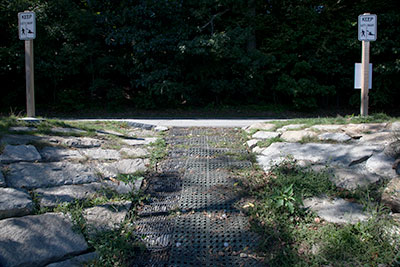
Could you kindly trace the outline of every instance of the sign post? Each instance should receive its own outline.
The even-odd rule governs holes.
[[[34,60],[33,45],[33,41],[36,37],[36,20],[34,12],[22,12],[18,14],[18,21],[19,39],[25,41],[25,59],[26,81],[26,92],[27,114],[28,117],[35,117],[35,108],[34,85]]]
[[[369,77],[373,73],[369,74],[370,48],[370,41],[376,41],[377,35],[377,18],[375,14],[364,13],[363,15],[359,15],[358,20],[358,40],[362,42],[362,49],[361,72],[361,105],[360,112],[361,116],[368,116],[368,105],[369,99],[368,95],[369,85]]]

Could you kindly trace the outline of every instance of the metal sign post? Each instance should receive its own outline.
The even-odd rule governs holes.
[[[34,85],[34,60],[33,45],[33,41],[36,37],[36,20],[34,12],[22,12],[18,14],[18,19],[19,39],[25,41],[25,59],[26,81],[26,92],[27,114],[28,117],[35,117],[35,108]]]
[[[362,49],[361,72],[361,105],[360,112],[361,116],[368,116],[368,105],[369,99],[368,95],[369,85],[369,77],[373,73],[369,74],[370,48],[370,41],[375,41],[377,37],[377,18],[375,14],[364,13],[363,15],[359,15],[358,20],[358,40],[362,42]]]

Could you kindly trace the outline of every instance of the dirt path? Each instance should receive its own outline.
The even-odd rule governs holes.
[[[246,160],[247,150],[240,150],[242,142],[239,132],[231,129],[191,128],[172,128],[166,140],[170,148],[167,158],[159,166],[158,173],[148,181],[146,193],[150,194],[150,201],[139,213],[140,218],[137,222],[137,235],[141,236],[150,252],[132,265],[145,266],[264,266],[261,262],[251,256],[258,243],[258,236],[249,230],[249,224],[246,218],[236,206],[241,197],[240,193],[235,189],[235,177],[232,177],[231,170],[250,167],[252,162]]]

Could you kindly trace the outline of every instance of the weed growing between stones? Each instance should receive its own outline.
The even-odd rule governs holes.
[[[150,144],[151,153],[150,156],[150,164],[153,169],[156,169],[159,162],[167,156],[167,147],[166,143],[164,139],[157,139],[157,141],[153,143]]]
[[[145,172],[141,171],[139,171],[134,173],[128,174],[118,174],[116,178],[116,179],[124,182],[128,184],[131,183],[135,183],[137,180],[144,179]]]
[[[265,257],[267,266],[377,266],[382,263],[386,266],[396,266],[400,264],[400,237],[394,221],[390,218],[388,210],[379,203],[380,193],[384,185],[380,183],[365,189],[360,188],[352,192],[338,188],[330,181],[328,172],[315,172],[309,169],[296,165],[294,161],[288,159],[268,173],[256,168],[252,168],[236,171],[242,179],[238,185],[246,192],[253,201],[243,206],[250,218],[252,229],[258,232],[263,236],[260,251]],[[338,196],[365,204],[371,215],[369,220],[352,224],[336,224],[325,221],[312,212],[303,208],[301,202],[305,198],[323,195],[334,197]]]
[[[257,144],[257,146],[261,148],[265,148],[270,146],[272,144],[278,142],[284,142],[284,140],[279,137],[273,137],[275,138],[271,138],[260,141]]]

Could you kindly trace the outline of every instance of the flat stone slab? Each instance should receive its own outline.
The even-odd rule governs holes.
[[[134,192],[139,190],[141,185],[141,181],[136,181],[134,184],[130,183],[126,183],[122,181],[117,181],[105,180],[101,182],[96,182],[87,184],[77,185],[67,185],[49,188],[40,188],[33,191],[38,194],[39,202],[41,207],[48,207],[52,208],[57,206],[61,203],[72,202],[76,200],[90,199],[90,198],[103,195],[106,193],[103,189],[110,189],[120,194],[125,194]]]
[[[169,130],[169,128],[164,126],[159,126],[161,125],[154,127],[154,129],[153,130],[157,132],[164,132]]]
[[[390,130],[394,132],[399,132],[400,134],[400,121],[395,121],[397,122],[393,122],[390,126]]]
[[[11,188],[0,188],[0,219],[12,217],[22,216],[31,214],[33,210],[34,205],[30,196],[27,192]]]
[[[45,138],[40,136],[24,135],[6,135],[1,139],[1,143],[5,144],[16,145],[24,145],[28,144],[32,142],[38,142],[43,140]]]
[[[345,125],[314,125],[310,127],[310,129],[315,130],[322,132],[333,132],[340,131],[343,127],[344,129]]]
[[[363,161],[368,158],[379,149],[379,147],[371,146],[346,145],[344,144],[329,144],[309,143],[305,144],[281,142],[272,144],[267,148],[265,148],[257,158],[258,163],[263,167],[265,171],[269,171],[272,166],[279,164],[290,155],[294,157],[297,160],[306,160],[312,163],[316,163],[329,164],[343,166],[348,166],[355,163]]]
[[[93,149],[84,149],[80,150],[81,153],[91,159],[102,160],[116,160],[121,159],[121,155],[120,154],[117,150],[107,149],[95,148],[91,148]]]
[[[282,134],[278,132],[275,132],[259,131],[257,133],[253,134],[252,138],[257,139],[269,139],[278,137]]]
[[[400,211],[400,178],[394,178],[396,179],[392,179],[384,190],[383,194],[381,199],[383,203],[390,207],[393,211],[399,213]]]
[[[129,174],[134,173],[140,171],[144,171],[147,169],[146,165],[150,163],[148,159],[124,159],[119,161],[110,163],[99,163],[95,165],[95,169],[99,172],[105,177],[115,177],[119,174]]]
[[[338,188],[339,187],[349,190],[357,189],[357,187],[365,187],[369,185],[377,182],[380,180],[380,176],[372,173],[368,172],[364,166],[355,165],[351,167],[337,167],[330,169],[334,176],[330,178]]]
[[[71,220],[64,215],[59,213],[47,213],[40,215],[34,215],[17,218],[13,218],[0,220],[0,266],[8,267],[15,266],[42,266],[57,261],[61,260],[69,256],[81,254],[89,248],[83,236],[72,229],[73,227]]]
[[[392,168],[395,160],[391,157],[386,155],[383,151],[379,153],[375,154],[367,160],[366,164],[366,168],[369,172],[374,173],[384,178],[388,178],[390,179],[398,177],[395,170]]]
[[[9,164],[10,173],[7,176],[7,183],[9,187],[31,189],[49,187],[72,184],[83,184],[97,181],[98,179],[93,170],[89,167],[81,164],[77,164],[66,162],[57,162],[53,163],[25,163]]]
[[[156,137],[147,137],[149,138],[144,138],[126,139],[122,139],[121,141],[126,144],[129,145],[133,146],[140,145],[148,145],[156,142],[158,138]]]
[[[58,133],[75,134],[82,134],[87,132],[85,131],[80,129],[74,128],[55,127],[53,128],[51,128],[50,131],[54,133]]]
[[[391,132],[376,132],[378,133],[367,134],[363,134],[361,138],[359,139],[358,143],[363,144],[370,144],[375,145],[380,144],[383,146],[385,146],[394,141],[396,140]]]
[[[44,160],[49,161],[73,160],[81,160],[85,159],[85,155],[84,157],[78,150],[67,149],[58,147],[44,147],[40,152]]]
[[[134,157],[136,158],[149,156],[150,152],[147,149],[138,147],[139,148],[123,148],[119,150],[119,153],[124,157]]]
[[[57,143],[58,143],[71,148],[90,148],[99,147],[103,144],[106,143],[104,142],[106,141],[93,138],[85,137],[66,138],[58,137],[54,137]]]
[[[255,139],[251,139],[250,141],[249,139],[246,143],[249,148],[252,149],[257,146],[257,143],[261,140]]]
[[[324,141],[329,141],[342,142],[346,142],[352,140],[352,138],[346,134],[344,133],[332,133],[326,132],[328,133],[323,133],[319,135],[318,134],[318,139]]]
[[[364,221],[369,219],[370,215],[363,211],[363,206],[359,204],[346,201],[346,200],[339,198],[332,199],[325,197],[321,198],[316,197],[310,198],[303,201],[304,207],[308,208],[317,213],[318,216],[329,222],[342,224],[347,223],[354,224],[360,221]]]
[[[247,132],[251,132],[253,130],[260,130],[269,131],[273,130],[276,126],[276,125],[271,123],[267,123],[259,122],[261,123],[256,123],[249,126],[246,126],[241,129],[245,130]]]
[[[36,129],[38,128],[34,127],[19,126],[15,127],[11,127],[10,126],[9,131],[14,132],[33,132],[38,130]]]
[[[132,203],[128,201],[123,201],[121,202],[115,202],[97,206],[90,208],[84,210],[83,215],[86,221],[89,233],[93,234],[97,232],[102,231],[112,230],[118,228],[125,218],[130,208]]]
[[[297,142],[301,141],[305,138],[311,138],[317,136],[317,135],[315,132],[306,130],[302,130],[296,131],[298,130],[294,130],[292,131],[287,131],[282,133],[281,138],[284,140],[288,142]]]
[[[64,261],[52,263],[53,264],[46,265],[46,267],[79,267],[86,266],[85,264],[98,258],[99,256],[97,252],[91,252],[93,253],[89,253],[77,256],[74,257]]]
[[[386,127],[389,125],[386,123],[369,123],[365,124],[350,124],[346,125],[343,129],[345,133],[354,138],[362,136],[364,134],[368,134],[380,132],[387,130]]]
[[[35,147],[31,145],[19,145],[15,146],[11,145],[6,145],[3,152],[0,156],[0,162],[3,163],[8,163],[24,161],[25,162],[32,162],[39,161],[41,160],[41,156]]]
[[[282,132],[294,130],[297,130],[306,126],[305,124],[291,124],[284,126],[276,130],[279,132]]]

